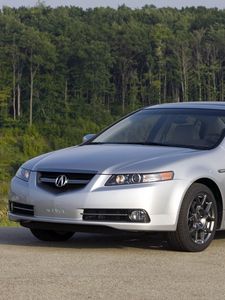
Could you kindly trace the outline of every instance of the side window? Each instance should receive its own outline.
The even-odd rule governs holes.
[[[205,119],[205,126],[204,139],[208,141],[214,143],[219,139],[223,132],[225,128],[225,118],[223,117],[211,116],[213,117],[208,117],[206,121]]]

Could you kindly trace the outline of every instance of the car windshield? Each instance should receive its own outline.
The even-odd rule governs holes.
[[[210,149],[216,147],[222,139],[224,135],[225,123],[225,110],[207,109],[201,109],[177,108],[173,109],[167,108],[155,109],[145,109],[137,112],[123,119],[103,132],[90,142],[93,144],[132,144],[153,145],[179,147],[185,147],[197,149]]]

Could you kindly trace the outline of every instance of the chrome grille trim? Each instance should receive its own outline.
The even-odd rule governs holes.
[[[85,185],[89,183],[89,180],[70,180],[69,178],[68,183],[69,184],[85,184]],[[39,182],[46,183],[51,183],[55,184],[55,180],[57,179],[47,178],[41,177],[43,178],[38,179],[41,181]]]
[[[85,187],[92,179],[96,174],[97,172],[86,173],[78,172],[74,171],[74,172],[61,171],[63,172],[55,171],[38,171],[37,174],[37,185],[41,188],[53,193],[60,193],[68,191],[81,189]],[[64,186],[60,187],[56,186],[56,181],[59,176],[63,176],[63,175],[67,178],[67,182]]]

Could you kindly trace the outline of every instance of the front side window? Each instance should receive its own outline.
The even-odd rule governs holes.
[[[91,144],[101,143],[112,144],[136,144],[184,147],[199,149],[210,149],[216,146],[221,140],[223,138],[225,126],[225,111],[221,110],[203,109],[176,108],[174,109],[165,108],[158,109],[145,109],[137,112],[120,121],[102,133],[93,140],[92,140]]]

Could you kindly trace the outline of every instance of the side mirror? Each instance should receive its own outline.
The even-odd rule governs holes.
[[[97,135],[95,134],[88,134],[84,136],[83,139],[83,143],[84,143],[88,141],[94,137],[95,136]]]

